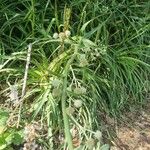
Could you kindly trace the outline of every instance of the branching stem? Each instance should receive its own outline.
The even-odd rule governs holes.
[[[71,63],[72,63],[75,58],[77,54],[78,47],[79,46],[75,45],[75,49],[74,53],[67,63],[64,71],[63,81],[62,94],[61,101],[62,107],[63,117],[64,123],[65,133],[65,137],[68,144],[69,150],[73,150],[74,149],[73,147],[71,133],[70,134],[69,120],[68,116],[66,112],[66,103],[67,95],[66,97],[67,93],[66,95],[67,83],[67,78],[70,68]]]

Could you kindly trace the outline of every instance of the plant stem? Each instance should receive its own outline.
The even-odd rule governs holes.
[[[21,111],[22,107],[25,94],[26,90],[27,79],[28,75],[29,66],[31,57],[32,44],[31,43],[28,45],[27,58],[26,65],[24,77],[23,82],[22,90],[22,94],[20,100],[20,105],[18,117],[17,127],[18,129],[19,125],[21,117]]]
[[[62,94],[61,101],[62,107],[63,117],[64,123],[65,133],[65,137],[68,144],[69,150],[73,150],[74,149],[73,147],[71,133],[70,134],[69,120],[68,116],[66,112],[66,101],[67,95],[66,97],[67,93],[66,95],[67,83],[67,76],[69,72],[69,69],[71,64],[75,58],[77,53],[78,48],[76,45],[74,53],[67,63],[65,67],[63,81]]]

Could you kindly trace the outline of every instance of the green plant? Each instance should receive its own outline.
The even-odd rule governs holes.
[[[6,123],[9,117],[9,113],[8,112],[1,109],[0,112],[0,150],[7,149],[11,150],[12,148],[13,150],[12,145],[21,145],[23,142],[23,130],[19,130],[15,128],[9,127],[8,127]]]
[[[4,0],[1,5],[0,13],[1,17],[0,28],[1,37],[0,41],[1,59],[0,57],[1,64],[0,69],[2,90],[1,94],[6,100],[6,95],[8,95],[9,87],[5,90],[2,89],[6,87],[6,82],[9,77],[9,82],[18,84],[18,94],[21,89],[26,57],[26,48],[28,43],[32,43],[33,49],[31,56],[31,64],[29,70],[29,75],[27,81],[27,89],[23,104],[21,111],[18,115],[20,118],[24,117],[26,122],[30,122],[34,120],[41,122],[41,126],[47,125],[48,139],[43,142],[46,137],[40,139],[43,145],[50,149],[62,149],[68,146],[72,149],[72,139],[74,135],[69,131],[76,128],[78,140],[83,141],[79,144],[85,144],[83,148],[88,148],[85,143],[93,137],[94,131],[100,128],[102,120],[100,116],[102,114],[117,118],[125,111],[127,111],[133,106],[146,103],[145,99],[146,94],[149,90],[149,74],[150,70],[149,59],[149,24],[148,1],[126,1],[118,2],[113,0],[109,2],[96,0],[64,1],[57,1],[53,2],[49,0],[38,1],[32,0],[21,0],[17,1],[13,0],[11,4]],[[56,142],[62,134],[62,141]],[[99,141],[98,149],[102,145]],[[27,118],[28,114],[30,114],[31,118]],[[17,113],[17,107],[14,112]]]

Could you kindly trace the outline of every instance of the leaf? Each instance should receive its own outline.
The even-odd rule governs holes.
[[[4,150],[5,149],[7,145],[5,144],[1,145],[0,146],[0,150]]]
[[[57,19],[53,18],[52,19],[50,23],[47,28],[46,32],[49,33],[51,30],[52,26],[56,20]]]
[[[18,133],[14,133],[12,141],[14,144],[15,145],[20,145],[23,141],[23,137]]]
[[[2,125],[2,127],[6,125],[6,122],[9,116],[9,113],[5,111],[1,110],[0,111],[0,128]]]
[[[109,150],[110,148],[111,147],[107,144],[103,144],[105,145],[101,146],[100,150]]]
[[[15,72],[18,71],[16,69],[6,68],[4,69],[0,69],[0,72],[12,72],[10,71]]]
[[[0,118],[0,126],[5,126],[6,124],[6,122],[8,118],[7,117],[4,117]]]
[[[85,46],[85,47],[89,47],[96,46],[96,44],[90,40],[88,39],[83,39],[82,41]]]
[[[6,148],[7,144],[4,137],[2,136],[0,136],[0,150],[4,150],[2,149]]]
[[[50,88],[49,88],[43,93],[42,94],[39,98],[39,100],[38,98],[39,102],[35,103],[34,108],[35,111],[33,115],[33,117],[34,119],[41,110],[45,103],[48,99],[49,91],[50,93]]]
[[[94,20],[93,19],[91,20],[90,20],[84,24],[83,25],[80,30],[81,34],[82,33],[86,30],[85,29],[90,22]]]
[[[93,34],[99,30],[100,30],[100,29],[102,26],[102,24],[98,25],[98,26],[94,28],[90,31],[86,33],[85,32],[85,37],[88,38],[90,38]]]
[[[6,127],[4,126],[0,126],[0,135],[5,131]]]
[[[132,61],[140,64],[146,67],[150,67],[150,65],[147,63],[139,59],[131,57],[121,57],[121,59],[125,59],[127,61]]]
[[[13,137],[13,133],[9,133],[7,137],[6,136],[5,140],[7,144],[8,145],[12,143]]]

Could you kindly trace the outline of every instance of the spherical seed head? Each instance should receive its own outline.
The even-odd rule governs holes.
[[[70,107],[68,107],[67,109],[66,107],[66,112],[68,115],[72,115],[74,112],[74,108]]]
[[[54,33],[53,36],[54,39],[57,39],[59,37],[58,33]]]
[[[55,98],[60,96],[61,92],[62,91],[58,88],[54,88],[52,91],[52,96]]]
[[[61,82],[59,79],[54,79],[52,82],[52,86],[56,88],[59,87],[59,86]]]
[[[102,134],[101,131],[97,130],[95,133],[95,138],[99,139],[98,140],[102,138]]]
[[[81,94],[81,91],[79,87],[77,87],[74,89],[74,93],[77,94]]]
[[[85,54],[80,54],[79,58],[80,64],[78,64],[82,67],[89,65],[88,64],[88,62],[86,58]]]
[[[65,33],[66,37],[69,37],[71,34],[72,33],[68,30],[66,30]]]
[[[80,89],[82,94],[86,94],[86,88],[82,87]]]
[[[82,94],[86,94],[86,88],[82,87],[77,87],[74,89],[74,93],[79,95]]]
[[[66,36],[64,32],[60,32],[59,34],[59,38],[63,40],[67,37]]]
[[[76,100],[74,101],[74,105],[76,108],[80,108],[82,105],[82,101],[80,100]]]
[[[81,60],[80,61],[79,67],[80,65],[80,67],[84,67],[88,65],[88,62],[86,58],[85,58]]]

